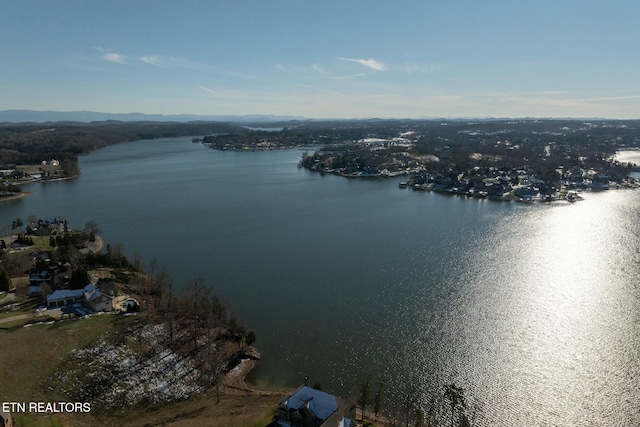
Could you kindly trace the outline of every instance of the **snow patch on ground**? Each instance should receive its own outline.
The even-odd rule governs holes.
[[[167,331],[165,325],[146,325],[129,337],[113,336],[105,336],[88,348],[72,350],[70,357],[70,368],[57,376],[63,391],[80,401],[88,401],[105,409],[148,403],[155,404],[186,399],[200,391],[200,372],[196,369],[188,355],[179,355],[166,346]],[[127,345],[127,338],[146,350],[135,352],[132,345]]]

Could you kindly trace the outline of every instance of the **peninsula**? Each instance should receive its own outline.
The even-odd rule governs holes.
[[[572,120],[521,120],[380,120],[325,122],[283,123],[281,130],[242,132],[205,137],[203,142],[215,149],[245,151],[299,147],[314,147],[311,154],[305,152],[299,166],[324,174],[328,173],[350,178],[382,178],[406,176],[400,187],[500,200],[534,201],[578,200],[577,191],[637,187],[637,181],[628,175],[639,165],[618,162],[614,156],[617,151],[640,145],[640,121]]]

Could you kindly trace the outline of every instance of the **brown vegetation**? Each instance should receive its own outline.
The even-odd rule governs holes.
[[[36,323],[47,316],[36,316],[32,310],[38,302],[25,299],[27,295],[18,293],[18,299],[28,302],[21,311],[10,313],[11,321],[0,326],[0,340],[5,343],[0,350],[0,396],[11,401],[75,401],[92,403],[91,414],[58,414],[54,416],[68,425],[241,425],[247,420],[263,417],[262,412],[270,405],[275,407],[281,398],[279,393],[255,392],[244,383],[244,378],[260,355],[251,346],[256,336],[244,328],[227,304],[223,303],[210,286],[198,279],[193,280],[178,293],[169,274],[153,263],[148,273],[141,270],[139,256],[131,263],[124,255],[122,245],[109,245],[105,254],[98,251],[103,242],[99,238],[87,240],[90,233],[69,232],[55,237],[34,237],[35,245],[24,251],[2,254],[3,271],[11,272],[13,285],[29,283],[24,274],[30,270],[34,253],[45,252],[50,262],[71,264],[70,271],[79,272],[88,281],[90,276],[113,279],[120,292],[126,292],[140,303],[135,309],[143,309],[132,316],[98,316],[81,320],[67,320],[37,324],[23,329],[24,323]],[[167,389],[164,383],[183,387],[184,393],[145,392],[153,387]],[[18,416],[16,420],[31,423],[34,415]],[[142,377],[133,377],[136,370],[142,372]],[[39,268],[48,268],[41,259]],[[136,360],[132,371],[130,360]],[[144,396],[137,401],[132,396]]]

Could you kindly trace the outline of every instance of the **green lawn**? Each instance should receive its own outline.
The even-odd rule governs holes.
[[[56,371],[60,363],[64,362],[72,349],[85,347],[105,332],[114,329],[112,322],[117,318],[114,316],[98,316],[87,319],[61,321],[50,325],[36,325],[29,327],[21,327],[28,319],[2,324],[0,332],[0,377],[0,395],[5,401],[24,402],[36,401],[53,402],[66,399],[55,394],[55,384],[49,384],[45,381]],[[69,424],[63,424],[60,415],[50,416],[30,413],[26,414],[13,414],[17,425],[35,427],[61,427]]]
[[[48,236],[28,236],[33,239],[34,243],[34,248],[37,248],[36,247],[41,250],[47,251],[51,251],[53,248],[49,245],[50,241],[50,237]]]
[[[278,404],[275,404],[271,407],[266,409],[261,415],[254,418],[247,422],[243,427],[265,427],[271,423],[278,410]]]
[[[85,347],[103,333],[114,328],[111,323],[115,316],[98,316],[87,319],[62,321],[49,325],[36,325],[29,327],[17,327],[0,331],[0,379],[0,395],[7,401],[31,401],[39,399],[48,401],[53,397],[45,385],[44,380],[56,371],[59,364],[66,359],[67,355],[72,349]],[[10,328],[15,321],[1,326]]]
[[[22,310],[18,311],[13,311],[1,312],[0,315],[0,320],[3,319],[7,318],[21,315],[25,314],[29,314],[33,313],[33,310]]]
[[[41,414],[35,414],[30,413],[26,414],[19,414],[14,416],[14,422],[20,426],[37,427],[63,427],[62,422],[55,416],[46,417]]]

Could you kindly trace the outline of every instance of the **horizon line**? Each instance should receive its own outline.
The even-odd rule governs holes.
[[[390,116],[332,117],[317,117],[299,116],[288,114],[273,114],[257,113],[235,114],[207,114],[185,113],[152,113],[134,112],[118,113],[87,110],[39,110],[17,109],[0,110],[0,123],[42,123],[64,121],[71,121],[89,123],[87,120],[70,119],[42,120],[44,121],[32,120],[8,121],[2,119],[1,114],[63,114],[67,115],[80,114],[89,114],[111,116],[128,116],[171,117],[216,118],[240,118],[257,121],[261,118],[270,119],[267,121],[282,120],[332,121],[349,120],[439,120],[448,121],[471,120],[590,120],[613,121],[633,121],[640,120],[640,118],[617,118],[605,117],[541,116],[482,116],[476,115],[468,116],[418,116],[412,117]],[[103,121],[101,120],[89,120],[93,121]],[[112,120],[106,118],[102,120]]]

